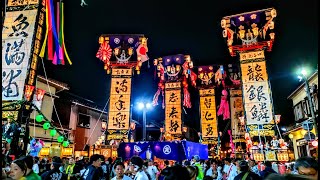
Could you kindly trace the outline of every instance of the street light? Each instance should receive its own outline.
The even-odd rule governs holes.
[[[143,140],[146,140],[146,114],[147,110],[152,108],[152,104],[150,103],[145,103],[142,102],[138,103],[138,109],[143,111]]]
[[[317,138],[318,131],[317,133],[317,128],[315,116],[314,107],[311,97],[310,88],[307,76],[308,75],[308,71],[304,68],[302,68],[300,72],[298,77],[300,80],[304,80],[306,91],[308,99],[310,105],[311,119],[314,126],[315,131],[315,135]],[[310,131],[308,127],[309,137],[310,135]],[[308,123],[309,125],[309,122]]]

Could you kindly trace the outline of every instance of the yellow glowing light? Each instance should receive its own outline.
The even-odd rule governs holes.
[[[288,136],[291,140],[294,136],[293,134],[289,134]]]
[[[307,132],[307,131],[303,129],[303,131],[302,129],[300,133],[302,133],[300,134],[304,136]]]

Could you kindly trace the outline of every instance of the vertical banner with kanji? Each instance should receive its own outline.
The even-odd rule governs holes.
[[[243,125],[241,125],[239,118],[240,117],[244,116],[242,98],[242,90],[230,90],[230,100],[231,118],[231,123],[232,135],[235,137],[243,137],[244,139],[245,130]]]
[[[243,88],[243,96],[245,112],[246,117],[247,125],[256,124],[254,125],[272,124],[274,123],[273,116],[272,105],[271,90],[269,86],[268,76],[266,70],[266,63],[263,49],[262,50],[254,51],[244,52],[240,53],[240,59],[241,69]]]
[[[131,84],[132,70],[131,68],[123,69],[125,68],[121,69],[112,69],[112,74],[110,96],[109,112],[108,125],[108,131],[127,130],[129,129],[130,114],[130,110]],[[108,140],[109,139],[113,136],[108,136]]]
[[[168,83],[165,83],[165,132],[167,132],[173,135],[177,135],[182,134],[181,128],[182,124],[182,113],[181,98],[181,82],[172,82]]]
[[[23,100],[24,89],[27,77],[29,74],[28,83],[30,85],[34,85],[35,72],[36,68],[37,56],[39,52],[39,48],[41,45],[43,24],[44,22],[44,9],[39,10],[39,0],[34,0],[28,1],[24,0],[20,1],[8,0],[2,34],[2,101]]]
[[[217,121],[216,108],[215,95],[215,91],[212,87],[212,89],[201,89],[199,90],[200,100],[200,105],[201,125],[203,143],[205,143],[211,140],[211,141],[218,138],[218,132],[217,125],[218,127]]]

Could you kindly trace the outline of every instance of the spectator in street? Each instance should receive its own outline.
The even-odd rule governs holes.
[[[273,173],[269,175],[263,180],[309,180],[311,179],[306,176],[294,174],[288,174],[282,175]]]
[[[248,164],[250,169],[253,173],[255,173],[260,176],[260,172],[259,171],[258,166],[255,161],[256,160],[250,159]]]
[[[197,178],[199,171],[198,173],[199,170],[197,166],[187,166],[186,168],[188,172],[189,178],[187,179],[193,180],[197,180]]]
[[[165,177],[163,178],[166,180],[190,180],[189,171],[186,169],[189,167],[193,173],[193,177],[196,178],[197,173],[196,171],[196,167],[190,166],[186,167],[185,167],[178,165],[176,166],[174,166],[166,168],[161,172],[161,175]]]
[[[196,156],[193,156],[192,161],[192,165],[197,167],[198,169],[197,179],[203,179],[204,175],[204,172],[202,167],[200,163],[200,157],[198,155],[194,155]]]
[[[11,163],[10,170],[11,168],[10,172],[9,177],[13,179],[14,180],[19,180],[21,179],[26,175],[27,171],[27,167],[25,163],[22,159],[19,159],[15,160]]]
[[[155,167],[152,160],[148,160],[148,164],[147,171],[149,174],[151,178],[151,180],[156,180],[157,176],[158,171],[159,172],[157,168],[156,169],[156,165]]]
[[[134,180],[148,180],[148,176],[147,175],[143,169],[143,159],[142,161],[141,157],[137,156],[132,156],[134,157],[131,157],[130,161],[130,165],[133,166],[134,166],[134,170],[136,173]]]
[[[65,173],[67,174],[68,178],[68,180],[77,180],[80,176],[80,171],[79,167],[76,163],[74,158],[72,157],[69,158],[68,166],[66,168]]]
[[[235,177],[236,176],[238,175],[237,171],[237,167],[232,163],[231,164],[231,159],[229,158],[225,158],[224,160],[224,164],[225,164],[223,168],[223,170],[224,176],[226,180],[233,180]]]
[[[277,174],[277,172],[272,169],[272,163],[270,161],[266,161],[265,164],[265,169],[264,170],[260,172],[260,174],[263,179],[267,177],[268,175],[273,173]]]
[[[33,173],[39,174],[40,173],[39,162],[39,156],[38,158],[37,156],[33,158],[33,163],[32,170],[35,172]]]
[[[103,155],[99,155],[101,156],[101,168],[99,168],[101,172],[99,173],[102,173],[102,178],[103,176],[102,180],[106,180],[107,174],[107,164],[105,162],[105,157]]]
[[[249,166],[247,162],[243,160],[242,160],[238,162],[238,168],[240,172],[234,179],[235,180],[259,180],[261,179],[260,176],[250,170]]]
[[[33,157],[29,155],[27,156],[21,158],[19,158],[25,162],[27,168],[27,172],[25,178],[28,179],[37,180],[41,180],[41,177],[32,170],[33,164],[34,160],[33,162]]]
[[[102,177],[102,175],[99,169],[97,168],[101,167],[101,156],[99,154],[95,154],[90,157],[90,164],[87,169],[87,175],[85,171],[86,180],[100,180]]]
[[[119,162],[115,164],[115,168],[116,176],[111,179],[112,180],[132,180],[132,178],[129,178],[131,177],[125,175],[124,173],[124,169],[125,167],[123,163],[121,162]]]
[[[318,163],[314,158],[310,157],[302,157],[297,160],[296,160],[295,164],[295,168],[298,172],[300,175],[304,175],[307,176],[312,179],[318,179],[318,170],[319,168]]]
[[[62,162],[61,158],[56,156],[52,158],[52,162],[50,168],[51,169],[46,171],[41,175],[41,179],[44,180],[66,180],[67,178],[67,176],[63,173],[61,172],[59,168],[61,167]]]

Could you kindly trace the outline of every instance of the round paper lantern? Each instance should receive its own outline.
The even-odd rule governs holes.
[[[40,114],[36,116],[36,122],[40,123],[41,121],[42,123],[43,118],[44,118],[42,114],[41,116]]]
[[[57,131],[55,129],[51,129],[53,130],[50,130],[50,136],[53,137],[57,134]]]
[[[68,147],[69,145],[69,141],[63,141],[63,145],[62,143],[63,147]]]
[[[312,143],[313,146],[316,147],[318,146],[318,141],[314,140]]]
[[[64,141],[64,137],[63,136],[59,136],[57,139],[58,142],[60,143]]]
[[[50,124],[51,123],[47,122],[43,124],[43,128],[44,130],[48,130],[50,128]]]

